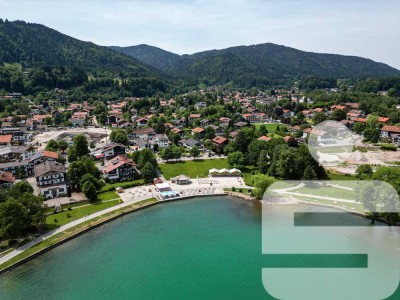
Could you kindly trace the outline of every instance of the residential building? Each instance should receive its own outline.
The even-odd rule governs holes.
[[[103,173],[106,179],[112,181],[123,181],[135,178],[135,177],[139,172],[136,167],[136,164],[132,160],[127,158],[123,156],[118,156],[107,162],[109,163],[103,168]]]
[[[104,158],[108,160],[111,159],[116,156],[126,154],[126,147],[122,144],[116,143],[112,143],[112,142],[100,148],[98,148],[91,152],[92,156],[97,159]]]
[[[4,171],[0,171],[0,185],[1,187],[13,185],[15,182],[15,178],[11,172]]]
[[[67,181],[66,172],[64,165],[58,162],[52,161],[46,161],[40,164],[34,166],[34,175],[35,175],[40,194],[44,195],[48,199],[57,198],[63,196],[68,196],[69,192]]]

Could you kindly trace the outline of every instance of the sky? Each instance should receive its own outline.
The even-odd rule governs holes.
[[[385,63],[400,69],[400,0],[394,0],[170,0],[51,0],[0,0],[0,17],[4,19],[24,21],[43,24],[73,37],[101,45],[131,46],[141,44],[147,44],[180,54],[186,54],[213,49],[222,49],[232,46],[257,44],[270,42],[307,51],[361,56]]]

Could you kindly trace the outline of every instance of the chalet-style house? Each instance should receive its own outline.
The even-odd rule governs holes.
[[[48,199],[56,198],[64,196],[68,196],[69,192],[66,175],[66,171],[64,165],[58,162],[50,161],[46,161],[43,163],[34,166],[34,175],[35,175],[40,194],[43,195]]]
[[[15,181],[15,178],[11,172],[4,171],[0,171],[0,185],[1,187],[13,185]]]
[[[223,145],[228,143],[228,139],[224,137],[220,136],[216,136],[213,140],[212,138],[212,142],[217,145]]]
[[[9,147],[0,148],[0,162],[8,161],[13,160],[28,160],[33,157],[34,154],[36,153],[33,147],[29,146],[7,146]]]
[[[89,117],[89,113],[87,112],[74,112],[74,113],[69,120],[69,121],[73,126],[78,127],[83,127],[87,121]]]
[[[11,135],[12,137],[12,141],[14,142],[18,142],[23,143],[27,141],[31,138],[32,134],[27,132],[27,127],[25,126],[18,126],[16,127],[2,127],[0,130],[0,134],[1,136],[8,135],[6,136]]]
[[[0,135],[0,146],[10,146],[11,144],[12,139],[12,135]]]
[[[205,129],[204,129],[200,127],[197,127],[191,130],[193,136],[194,135],[197,134],[201,139],[204,135]]]
[[[107,162],[109,163],[103,168],[103,173],[106,179],[110,181],[123,181],[135,178],[135,177],[139,172],[136,167],[136,164],[132,160],[127,158],[123,156],[118,156]]]
[[[190,149],[196,146],[200,148],[204,146],[198,140],[191,138],[188,139],[183,139],[179,141],[179,145],[181,145],[183,147]]]
[[[155,136],[155,132],[153,128],[144,128],[142,129],[134,130],[130,133],[128,135],[129,140],[139,140],[137,139],[146,140],[150,140],[154,138]]]
[[[111,159],[119,155],[125,155],[126,153],[126,148],[124,145],[117,143],[110,143],[100,148],[95,149],[91,154],[95,159],[99,159],[103,158],[107,160]]]
[[[392,142],[393,143],[397,145],[400,145],[400,126],[392,126],[384,125],[381,129],[381,137],[390,139]]]
[[[59,157],[58,153],[52,151],[48,151],[47,150],[43,151],[37,152],[30,158],[29,163],[33,166],[40,164],[46,161],[50,161],[55,162],[57,161]]]

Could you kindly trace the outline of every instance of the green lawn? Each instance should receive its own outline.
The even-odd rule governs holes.
[[[105,184],[100,191],[100,193],[103,192],[111,190],[109,189],[114,189],[118,187],[126,188],[130,187],[144,184],[144,180],[142,179],[139,179],[135,180],[122,182],[110,183]]]
[[[202,159],[198,159],[193,161],[186,161],[170,162],[159,165],[159,169],[166,179],[168,180],[173,177],[183,174],[189,176],[190,178],[203,177],[208,176],[208,171],[213,168],[219,169],[226,168],[231,168],[228,163],[226,159],[208,159],[204,160]]]
[[[241,171],[242,171],[243,179],[246,185],[251,186],[253,186],[252,179],[252,172],[254,172],[254,174],[258,174],[260,172],[253,166],[247,166],[246,168],[242,168]]]
[[[98,196],[98,200],[102,201],[116,199],[116,198],[120,198],[120,197],[117,192],[113,191],[109,191],[107,192],[99,193]]]
[[[52,229],[59,226],[64,225],[75,220],[105,209],[119,204],[120,200],[113,200],[115,201],[104,202],[100,202],[89,204],[85,204],[81,207],[77,207],[71,210],[66,210],[62,212],[56,214],[52,214],[47,216],[46,221],[50,229]]]
[[[261,123],[256,123],[254,124],[257,130],[261,125],[264,125],[268,131],[268,133],[275,133],[277,126],[282,127],[280,128],[287,127],[287,125],[278,123],[267,123],[269,124]]]

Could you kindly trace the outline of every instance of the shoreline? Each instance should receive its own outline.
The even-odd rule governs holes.
[[[215,196],[230,196],[225,193],[217,193],[212,195],[204,195],[188,196],[176,198],[169,199],[145,204],[141,206],[128,208],[127,210],[120,209],[120,211],[116,210],[118,213],[109,217],[105,213],[97,222],[96,220],[92,221],[90,220],[86,222],[71,228],[77,230],[70,235],[31,254],[0,270],[0,276],[5,273],[9,272],[15,268],[22,265],[31,260],[47,252],[56,247],[65,243],[90,231],[101,226],[117,219],[123,216],[154,206],[164,203],[173,202],[187,199],[196,198],[210,197]],[[49,240],[44,240],[36,245],[38,245]],[[80,227],[84,226],[88,225],[87,227],[80,229]],[[16,256],[24,254],[23,252]],[[69,230],[65,230],[64,233],[65,233]],[[5,265],[8,262],[4,262]],[[26,252],[29,248],[25,250]]]
[[[31,254],[0,270],[0,276],[5,273],[9,272],[15,268],[47,252],[56,247],[84,234],[92,230],[126,215],[152,207],[164,203],[180,201],[185,199],[200,198],[216,196],[225,196],[246,201],[259,202],[263,205],[264,204],[271,205],[271,203],[264,202],[244,193],[227,191],[223,193],[218,193],[210,195],[205,195],[187,196],[158,201],[144,204],[144,205],[136,207],[132,204],[133,207],[126,207],[129,209],[123,210],[116,210],[117,214],[109,216],[106,214],[99,216],[99,220],[91,220],[71,228],[74,232],[70,235]],[[317,203],[312,203],[296,199],[293,203],[281,203],[283,204],[304,204],[329,208],[350,213],[356,216],[361,217],[386,224],[389,226],[398,226],[398,224],[394,225],[389,223],[385,220],[378,218],[372,218],[363,213],[350,210],[345,208],[327,204]],[[61,233],[68,233],[67,229]],[[47,241],[48,240],[44,240],[37,245]],[[81,227],[87,225],[87,227],[80,229]],[[21,255],[25,252],[23,252],[18,255]],[[276,203],[278,206],[280,203]]]

